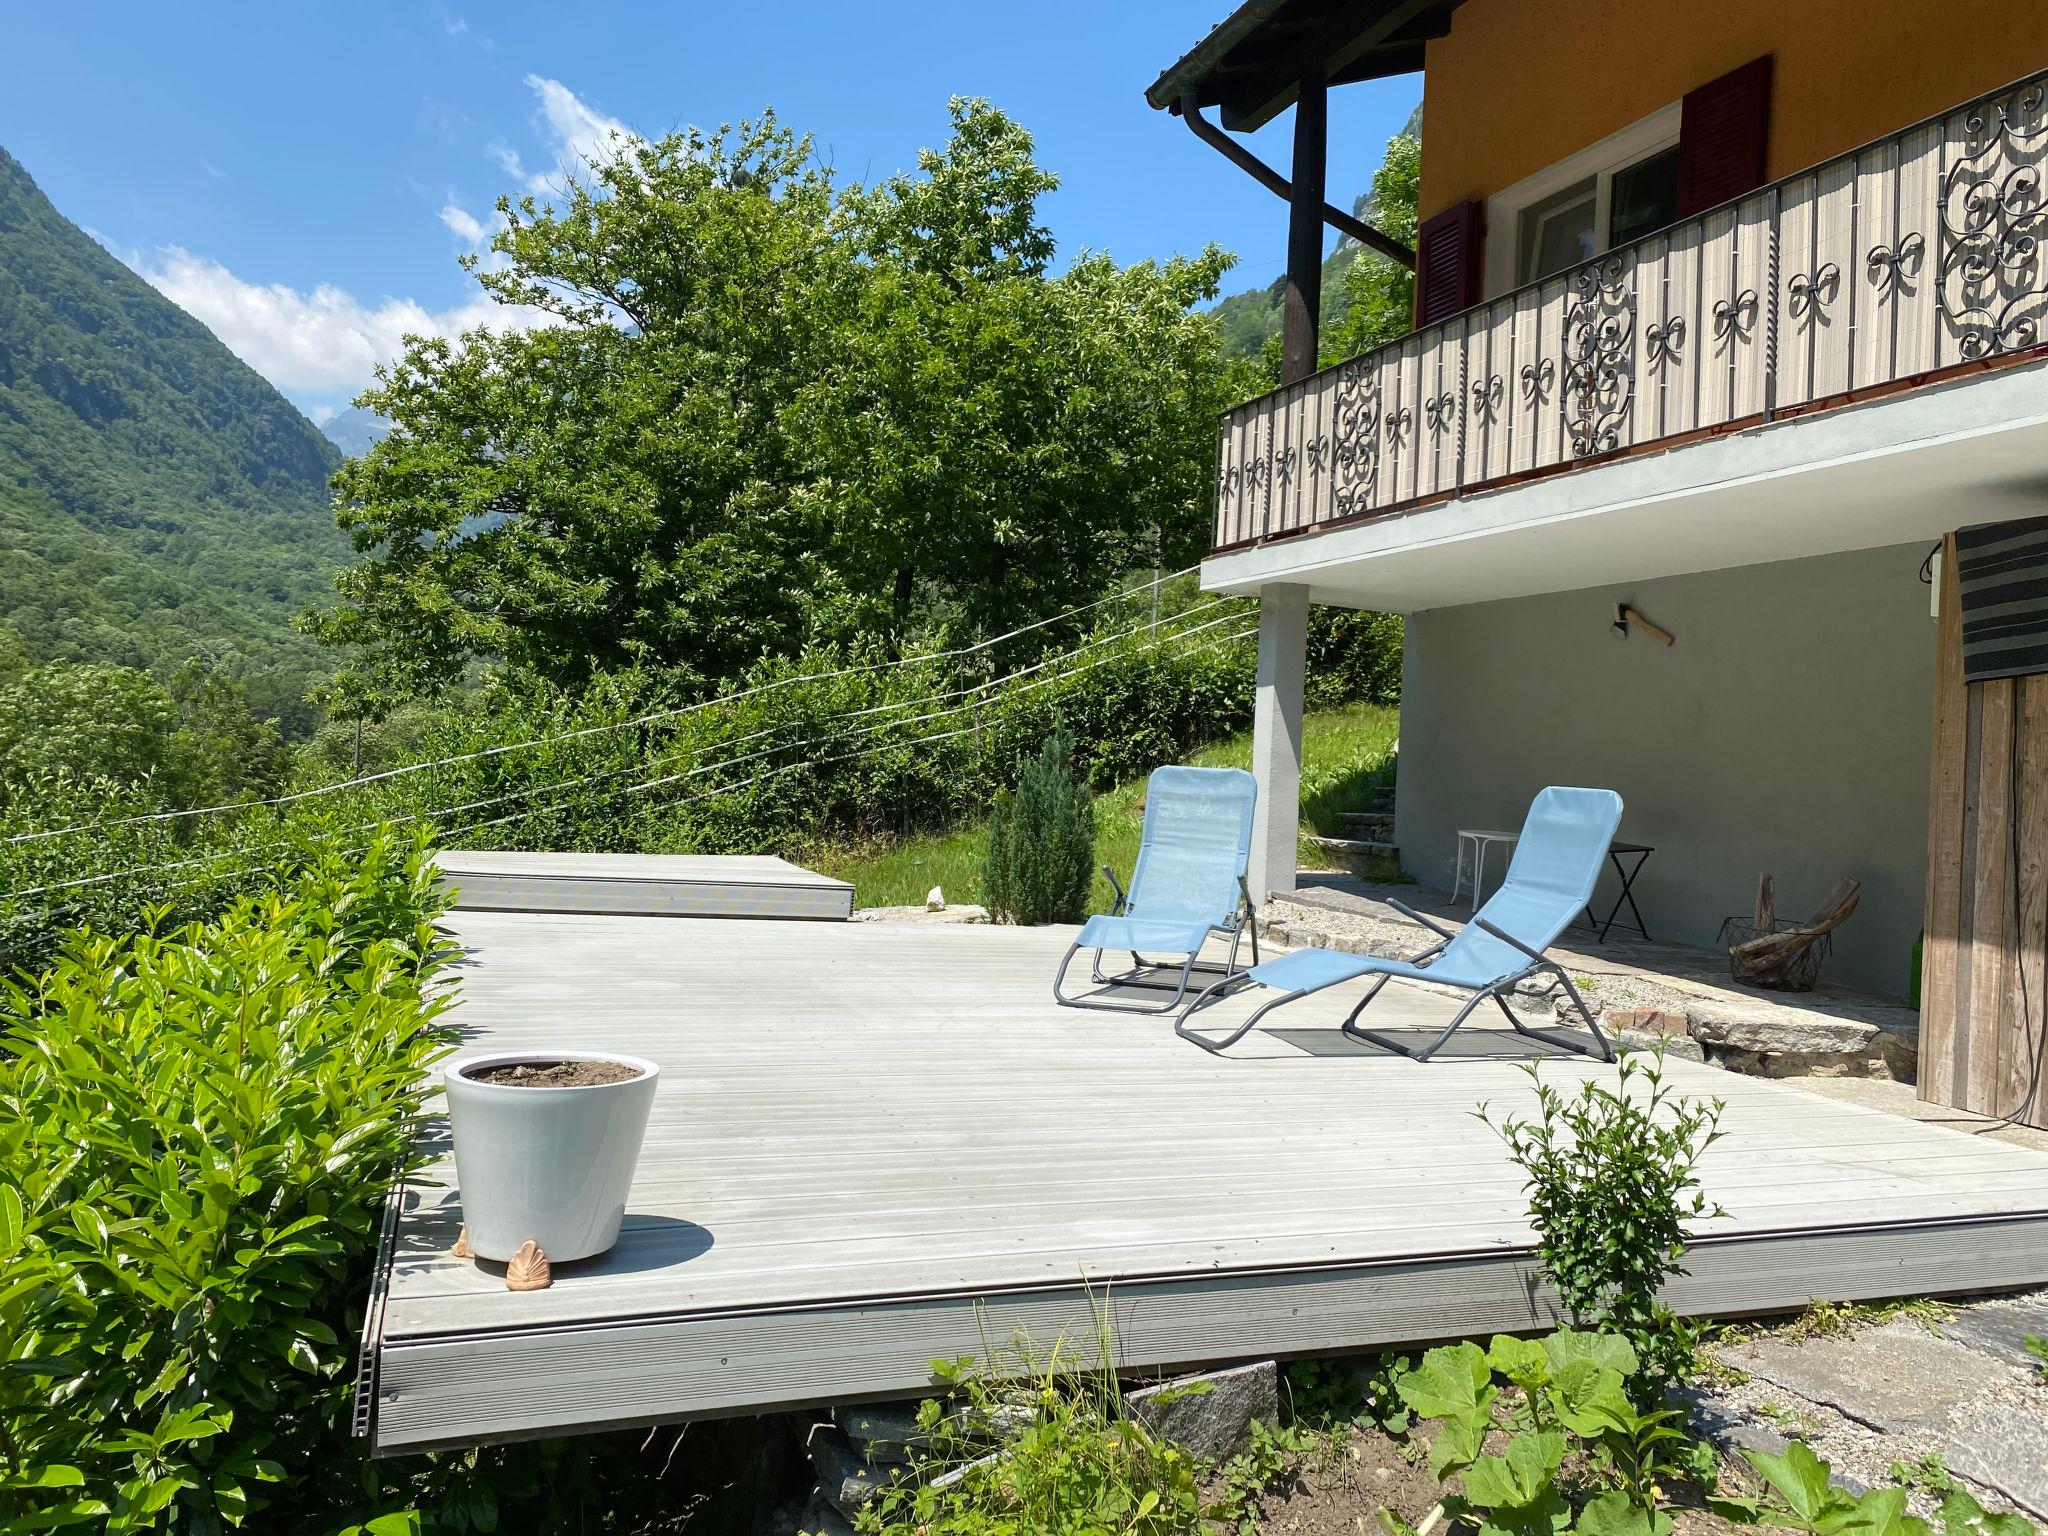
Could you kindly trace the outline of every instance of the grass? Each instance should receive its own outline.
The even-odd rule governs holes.
[[[1368,807],[1379,791],[1392,785],[1399,712],[1392,707],[1361,705],[1308,715],[1304,723],[1301,817],[1304,828],[1325,836],[1340,835],[1339,814]],[[933,884],[943,887],[949,904],[981,903],[981,868],[986,840],[985,821],[946,832],[916,837],[882,847],[831,848],[809,853],[811,867],[854,884],[858,906],[921,905]],[[1140,841],[1144,780],[1138,779],[1097,795],[1096,863],[1111,865],[1127,881]],[[1250,767],[1251,738],[1242,734],[1196,752],[1188,761],[1199,766]],[[1299,855],[1304,868],[1326,867],[1329,861],[1304,837]],[[1092,898],[1097,910],[1107,910],[1113,893],[1098,871]]]

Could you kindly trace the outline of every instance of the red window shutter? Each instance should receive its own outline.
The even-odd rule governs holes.
[[[1419,227],[1416,245],[1416,324],[1425,325],[1450,317],[1481,302],[1481,258],[1484,230],[1483,205],[1474,199],[1439,212]]]
[[[1676,216],[1684,219],[1742,195],[1765,183],[1773,57],[1767,54],[1687,94],[1682,101]]]

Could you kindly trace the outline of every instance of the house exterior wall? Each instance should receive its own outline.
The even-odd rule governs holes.
[[[1468,0],[1456,13],[1450,33],[1427,44],[1419,215],[1425,218],[1466,199],[1489,196],[1681,98],[1686,92],[1765,53],[1775,55],[1767,174],[1774,180],[2004,85],[2041,65],[2041,39],[2048,34],[2048,0],[1985,0],[1965,10],[1916,0],[1810,0],[1797,6],[1774,0],[1668,0],[1647,9],[1636,0]]]
[[[1842,874],[1863,880],[1863,905],[1837,934],[1830,976],[1903,995],[1923,914],[1934,625],[1918,570],[1928,547],[1916,544],[1415,613],[1407,618],[1396,826],[1404,864],[1427,884],[1449,887],[1459,828],[1517,827],[1536,791],[1551,783],[1614,787],[1627,803],[1620,838],[1655,846],[1635,891],[1655,937],[1708,945],[1724,917],[1750,909],[1759,872],[1777,875],[1781,913],[1803,917]],[[1608,629],[1622,600],[1678,637],[1670,649],[1639,633],[1619,642]],[[1614,890],[1609,874],[1595,903],[1603,917]]]

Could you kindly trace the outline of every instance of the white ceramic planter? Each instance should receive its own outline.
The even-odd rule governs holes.
[[[603,1253],[616,1242],[659,1075],[654,1062],[617,1053],[593,1051],[525,1051],[469,1056],[452,1063],[446,1073],[447,1105],[452,1129],[461,1207],[470,1249],[479,1257],[506,1262],[529,1240],[536,1242],[549,1261],[559,1263]],[[505,1086],[479,1082],[467,1074],[500,1066],[540,1061],[605,1060],[640,1069],[640,1077],[615,1083],[566,1087]]]

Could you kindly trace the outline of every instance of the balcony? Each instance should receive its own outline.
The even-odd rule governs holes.
[[[1379,517],[1461,494],[1586,467],[2039,355],[2048,343],[2048,70],[2006,88],[1426,328],[1235,408],[1221,422],[1213,545],[1220,552]]]

